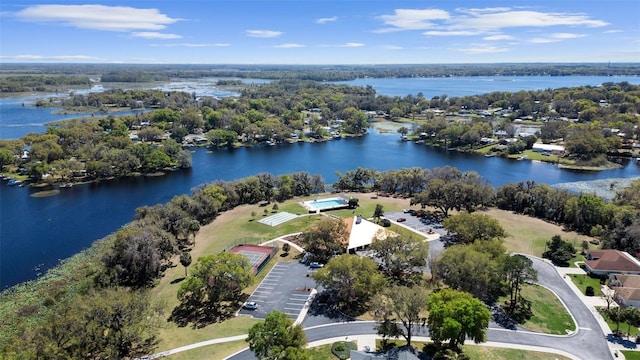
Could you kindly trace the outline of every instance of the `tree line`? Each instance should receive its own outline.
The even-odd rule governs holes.
[[[324,81],[346,81],[365,77],[384,78],[487,76],[568,76],[576,75],[587,76],[614,76],[637,75],[640,67],[636,64],[629,63],[599,64],[442,64],[403,64],[370,66],[366,65],[244,65],[217,65],[213,70],[210,65],[149,64],[21,64],[3,64],[3,71],[9,74],[13,73],[46,75],[75,74],[98,75],[111,81],[126,82],[146,82],[156,79],[175,78],[232,77],[236,78],[289,79]]]
[[[36,92],[55,91],[62,90],[63,87],[80,85],[87,86],[91,84],[89,77],[78,75],[74,76],[62,75],[58,76],[46,75],[12,75],[10,76],[4,76],[0,77],[0,93]]]

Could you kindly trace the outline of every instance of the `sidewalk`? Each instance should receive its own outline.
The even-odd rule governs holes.
[[[582,292],[574,283],[568,274],[581,274],[586,275],[586,272],[580,268],[567,268],[554,266],[559,274],[564,278],[568,285],[587,307],[593,315],[600,326],[603,336],[608,338],[613,332],[596,307],[607,307],[607,302],[601,296],[585,296]],[[607,342],[610,350],[616,359],[624,359],[624,356],[621,352],[621,350],[631,350],[623,345],[622,343],[618,343],[608,340]],[[602,287],[602,291],[613,291],[606,285]],[[610,307],[618,306],[615,302]]]

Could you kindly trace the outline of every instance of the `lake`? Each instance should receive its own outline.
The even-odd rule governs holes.
[[[196,148],[193,153],[193,169],[174,172],[162,177],[139,177],[78,186],[61,191],[59,195],[48,197],[32,197],[33,189],[0,185],[0,289],[32,278],[66,258],[90,246],[93,241],[113,232],[131,220],[137,207],[167,202],[175,195],[190,193],[194,187],[216,180],[231,180],[265,172],[277,175],[299,171],[322,175],[328,184],[337,180],[336,171],[344,172],[361,166],[382,171],[414,166],[429,168],[450,165],[464,171],[476,171],[489,180],[492,186],[527,180],[552,184],[565,182],[612,178],[640,177],[640,167],[631,161],[622,168],[599,172],[575,172],[559,169],[552,165],[537,162],[508,160],[496,157],[490,158],[437,149],[401,141],[397,133],[380,134],[372,129],[368,135],[359,138],[338,140],[321,143],[301,143],[273,146],[210,151]],[[438,94],[458,95],[445,87],[446,79],[440,79],[442,86]],[[546,78],[554,81],[543,88],[553,87],[557,78]],[[12,122],[2,114],[0,123]],[[479,86],[474,81],[470,81],[468,87]],[[565,77],[561,86],[567,86]],[[416,87],[410,93],[418,93]]]

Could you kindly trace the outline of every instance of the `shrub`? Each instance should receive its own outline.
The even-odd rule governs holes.
[[[331,351],[337,357],[342,360],[345,360],[350,358],[350,352],[351,350],[355,350],[357,349],[356,344],[355,344],[351,342],[339,341],[341,342],[337,342],[333,343]]]
[[[591,286],[587,286],[585,291],[585,295],[588,296],[594,296],[594,288]]]
[[[382,222],[382,226],[385,227],[390,227],[391,225],[391,221],[388,219],[383,219]]]

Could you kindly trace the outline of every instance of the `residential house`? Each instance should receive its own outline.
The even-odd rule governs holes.
[[[599,276],[613,274],[629,274],[640,275],[640,261],[628,253],[617,250],[609,249],[603,250],[592,250],[587,253],[584,263],[585,265],[585,270],[595,275]]]
[[[618,304],[622,306],[631,306],[640,308],[640,275],[612,274],[609,277],[609,285],[615,292],[615,299]]]

